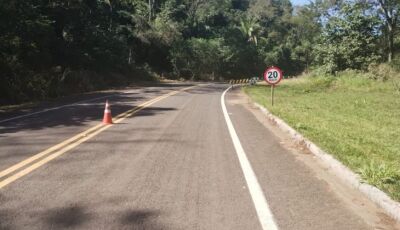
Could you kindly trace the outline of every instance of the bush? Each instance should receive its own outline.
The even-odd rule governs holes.
[[[368,66],[368,77],[375,80],[386,81],[394,76],[398,74],[391,66],[385,63],[379,64],[373,63]]]

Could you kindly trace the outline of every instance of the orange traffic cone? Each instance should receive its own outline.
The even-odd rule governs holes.
[[[108,102],[108,100],[106,100],[105,108],[104,112],[103,123],[106,124],[113,124],[112,119],[111,113],[110,106]]]

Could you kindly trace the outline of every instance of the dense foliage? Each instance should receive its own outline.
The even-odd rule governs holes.
[[[367,70],[370,64],[394,60],[397,44],[397,22],[400,3],[396,0],[344,1],[316,0],[305,6],[295,7],[288,0],[53,0],[0,0],[0,103],[12,103],[85,91],[147,79],[155,75],[174,78],[217,80],[247,76],[258,76],[266,66],[277,65],[284,69],[286,75],[298,74],[314,66],[331,73],[347,69]]]

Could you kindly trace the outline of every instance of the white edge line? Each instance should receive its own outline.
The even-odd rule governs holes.
[[[86,100],[79,101],[71,104],[68,104],[60,106],[47,109],[42,110],[40,111],[27,114],[14,117],[2,120],[0,120],[0,123],[8,122],[9,121],[16,120],[21,118],[28,117],[34,115],[51,111],[59,109],[66,107],[72,106],[80,104],[84,102],[88,102],[97,100],[109,97],[115,96],[117,94],[111,94],[111,95],[99,97],[98,98],[94,98]]]
[[[228,87],[221,95],[221,104],[226,123],[238,157],[248,188],[260,222],[261,226],[263,230],[278,230],[278,227],[275,221],[272,213],[267,202],[261,187],[258,182],[257,178],[254,172],[238,137],[231,120],[228,114],[225,103],[225,93],[232,87]]]

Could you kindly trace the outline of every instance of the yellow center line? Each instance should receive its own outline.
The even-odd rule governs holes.
[[[104,125],[100,123],[100,124],[97,125],[89,129],[70,138],[60,143],[45,150],[26,159],[4,170],[0,172],[0,178],[1,178],[17,170],[34,161],[46,155],[71,143],[93,131],[97,129],[102,126]]]
[[[35,161],[47,155],[48,156],[24,169],[13,175],[1,181],[0,182],[0,189],[9,184],[22,177],[26,175],[50,161],[72,149],[82,143],[88,140],[102,132],[112,126],[109,125],[99,124],[64,141],[18,163],[0,172],[0,178],[10,174]],[[176,94],[180,92],[188,90],[198,86],[190,86],[192,87],[187,87],[180,90],[174,91],[145,102],[134,108],[118,115],[114,123],[118,123],[151,105],[166,98]]]

